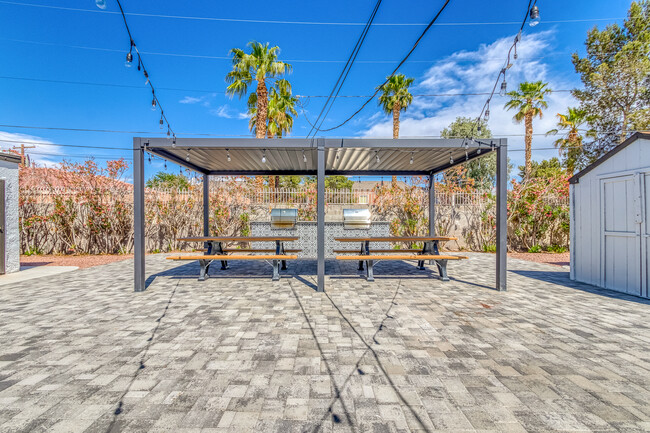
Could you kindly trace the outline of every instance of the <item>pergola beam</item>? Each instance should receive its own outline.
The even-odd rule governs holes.
[[[500,291],[507,291],[507,184],[508,180],[507,157],[507,145],[505,139],[502,139],[500,145],[497,149],[496,203],[496,289]]]

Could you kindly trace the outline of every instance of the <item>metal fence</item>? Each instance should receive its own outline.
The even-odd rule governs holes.
[[[261,188],[237,192],[253,205],[278,204],[310,204],[316,200],[316,193],[314,189],[306,188]],[[374,189],[326,189],[326,203],[337,205],[374,205],[378,194]],[[458,192],[454,193],[436,192],[436,204],[446,206],[482,206],[492,201],[493,197],[484,192]],[[160,201],[182,200],[188,198],[201,199],[202,192],[200,188],[192,188],[188,190],[166,189],[157,189],[147,188],[145,194],[150,198]],[[37,202],[51,202],[54,196],[76,196],[83,191],[71,189],[32,188],[27,191],[21,191],[22,195]],[[545,201],[554,206],[568,206],[568,198],[546,197]],[[233,193],[225,186],[212,186],[210,192],[214,194],[226,194]],[[123,199],[130,200],[132,193],[127,190],[113,192]],[[423,188],[422,195],[427,192]],[[110,200],[110,192],[106,198]]]

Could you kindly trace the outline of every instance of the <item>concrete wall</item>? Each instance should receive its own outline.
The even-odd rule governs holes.
[[[18,197],[19,193],[18,174],[18,164],[12,162],[0,160],[0,179],[5,180],[5,201],[6,205],[5,212],[5,230],[6,248],[5,253],[6,273],[15,272],[19,270],[20,266],[19,216],[18,209],[19,202]]]
[[[606,263],[605,255],[603,218],[605,214],[617,215],[616,219],[620,222],[629,218],[635,220],[628,210],[633,208],[634,194],[618,195],[617,200],[623,200],[617,204],[613,200],[609,203],[604,203],[602,188],[603,180],[650,172],[650,140],[638,139],[580,178],[578,183],[571,185],[570,191],[571,219],[570,225],[571,253],[571,278],[586,283],[648,297],[647,280],[648,265],[643,266],[640,242],[638,252],[630,255],[626,251],[625,256],[611,257],[621,262],[614,265]],[[632,276],[639,275],[639,281],[633,284],[647,286],[634,288],[627,284],[623,287],[617,287],[605,283],[610,278],[604,274],[609,266],[609,274],[624,272]],[[646,180],[640,193],[645,195],[646,201],[650,200],[650,186]],[[650,215],[643,215],[645,225]],[[646,275],[640,276],[644,267]],[[628,269],[629,266],[637,267]],[[634,236],[633,231],[630,236]]]

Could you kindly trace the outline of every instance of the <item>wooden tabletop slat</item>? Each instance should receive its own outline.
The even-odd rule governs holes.
[[[380,255],[370,255],[364,255],[344,256],[340,255],[336,256],[336,260],[353,260],[357,261],[374,260],[448,260],[455,260],[468,259],[468,256],[436,255],[396,255],[392,254]]]
[[[211,241],[218,242],[256,242],[275,241],[286,242],[295,241],[299,239],[298,237],[283,237],[279,236],[275,237],[271,236],[272,237],[196,237],[178,238],[177,241],[186,242],[207,242]]]
[[[367,241],[372,242],[414,242],[435,241],[433,240],[442,241],[451,241],[459,239],[455,237],[430,236],[425,236],[421,237],[419,236],[417,237],[357,237],[335,238],[335,241],[344,242],[363,242]]]
[[[296,260],[299,256],[295,255],[281,255],[269,254],[263,255],[179,255],[169,256],[165,259],[172,260],[222,260],[226,261],[237,260]]]

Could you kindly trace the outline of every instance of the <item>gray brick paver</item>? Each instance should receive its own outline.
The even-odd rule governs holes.
[[[561,268],[511,260],[508,293],[493,292],[493,255],[473,255],[468,262],[450,265],[451,282],[441,283],[431,269],[420,273],[411,263],[379,262],[374,285],[359,277],[354,264],[328,262],[328,269],[342,272],[328,278],[328,296],[313,292],[314,262],[295,262],[279,283],[271,283],[265,263],[232,263],[229,271],[212,270],[214,277],[203,283],[196,281],[197,265],[177,266],[158,256],[147,257],[148,270],[159,274],[145,293],[132,293],[131,262],[126,261],[1,288],[0,300],[0,431],[104,431],[243,432],[311,432],[319,425],[322,432],[406,432],[410,431],[489,432],[554,431],[650,431],[650,336],[647,332],[650,302],[570,282]],[[122,400],[121,413],[113,413]]]

